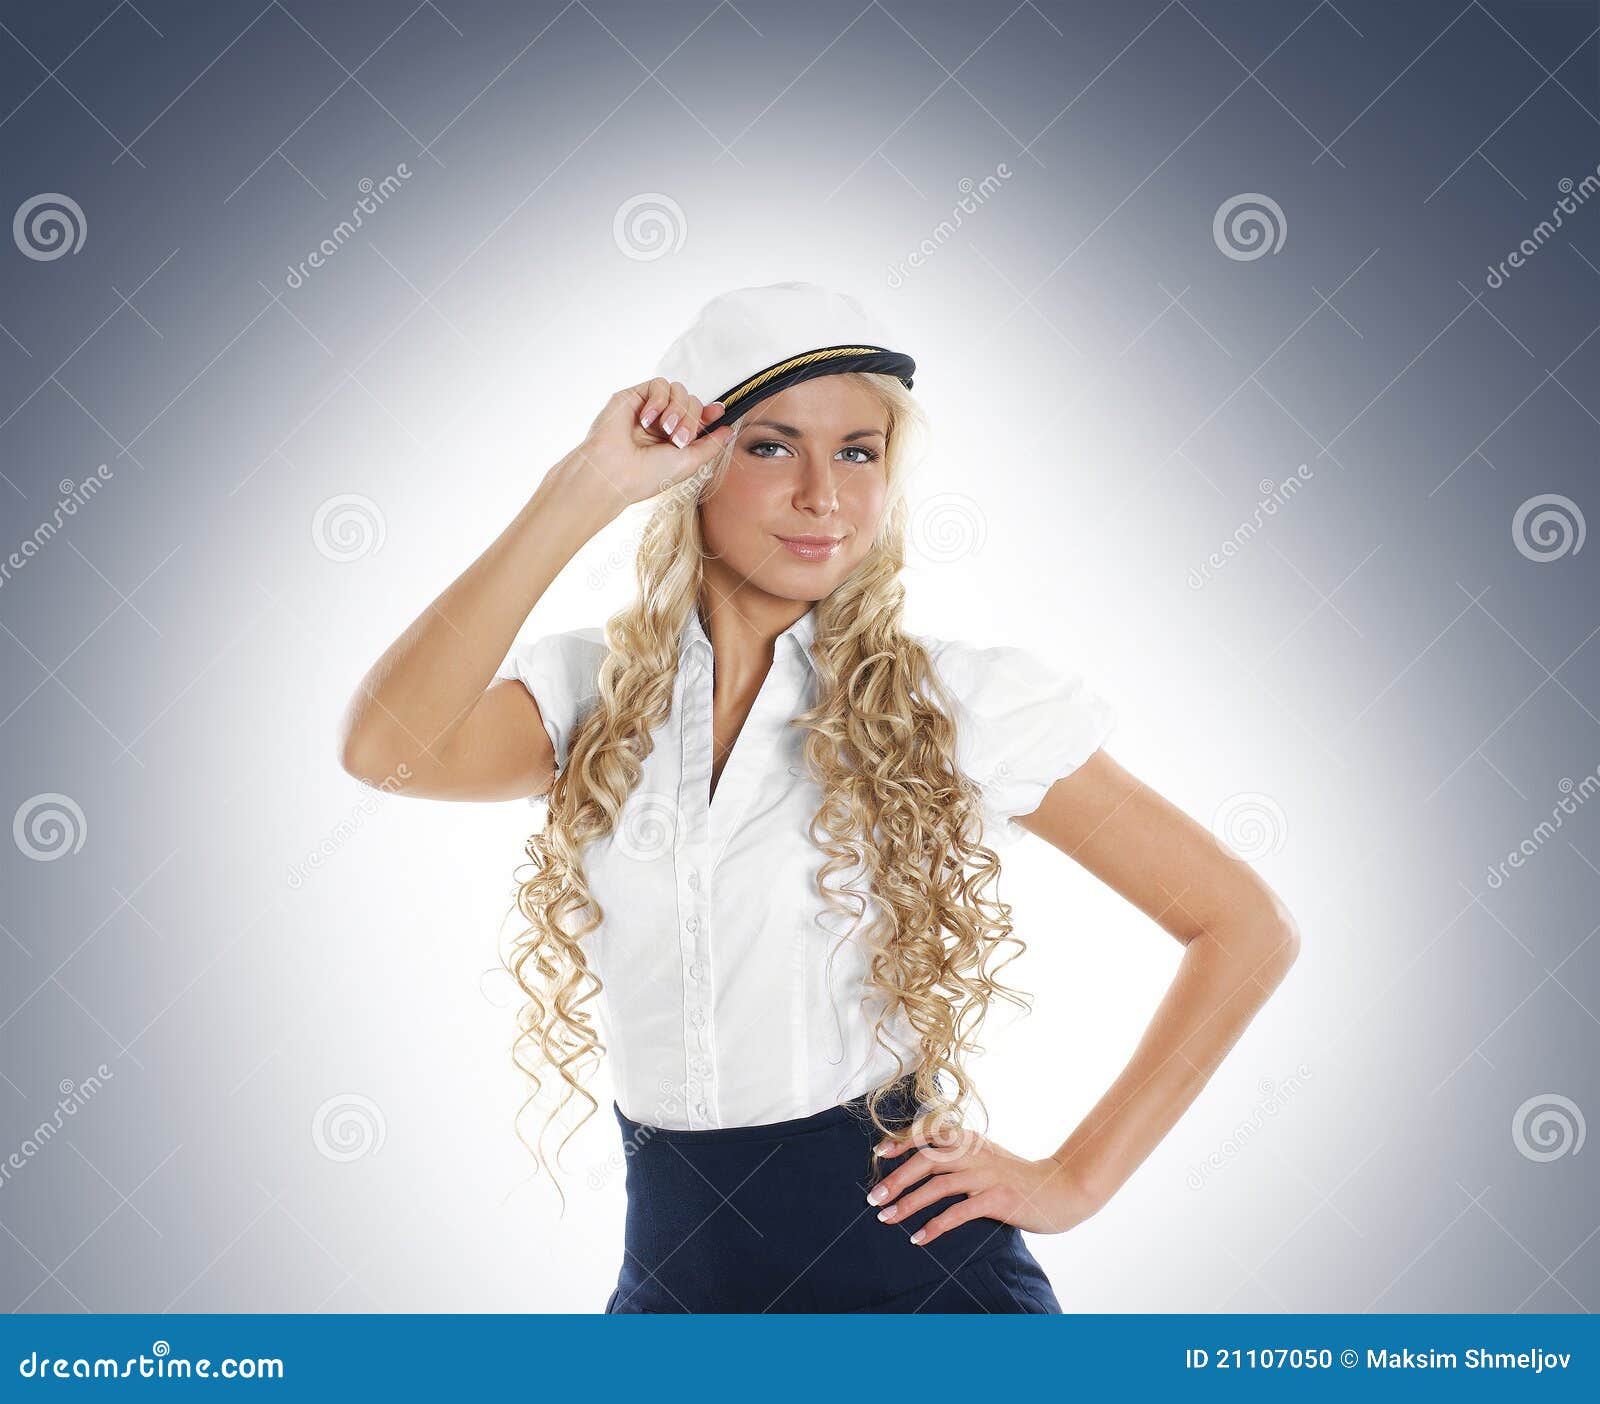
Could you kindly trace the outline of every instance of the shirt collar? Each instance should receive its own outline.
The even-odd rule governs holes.
[[[784,640],[788,640],[814,672],[817,666],[811,652],[811,647],[815,637],[815,605],[779,635],[775,645],[776,650],[785,647]],[[703,656],[709,661],[713,655],[712,645],[700,621],[698,607],[691,606],[680,632],[679,664],[695,650],[703,650]]]

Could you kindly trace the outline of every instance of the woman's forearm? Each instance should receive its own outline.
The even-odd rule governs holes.
[[[1187,1109],[1293,963],[1299,942],[1293,928],[1270,918],[1255,924],[1198,934],[1187,943],[1179,969],[1125,1069],[1074,1132],[1052,1156],[1097,1203],[1104,1203],[1135,1172]]]
[[[532,609],[573,555],[625,505],[616,495],[595,488],[595,475],[572,453],[552,467],[524,507],[493,543],[411,623],[369,670],[351,700],[341,732],[344,766],[356,773],[387,773],[435,753],[490,683]]]

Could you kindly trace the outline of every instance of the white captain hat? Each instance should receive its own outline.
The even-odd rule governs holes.
[[[654,375],[681,383],[704,404],[722,401],[725,415],[699,432],[705,433],[740,416],[755,403],[807,378],[853,370],[896,375],[910,389],[916,361],[897,347],[897,339],[857,298],[811,283],[790,281],[763,286],[735,289],[711,299],[661,357]]]

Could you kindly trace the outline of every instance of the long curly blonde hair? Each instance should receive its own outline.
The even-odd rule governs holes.
[[[880,1100],[910,1072],[920,1125],[959,1128],[963,1105],[982,1102],[963,1061],[983,1049],[976,1033],[996,997],[1028,1009],[1032,999],[998,981],[999,971],[1026,948],[996,892],[1000,859],[985,843],[977,786],[957,767],[955,714],[926,649],[901,629],[910,445],[925,429],[922,411],[900,382],[891,375],[842,372],[880,399],[889,416],[884,457],[888,493],[875,540],[856,570],[815,608],[816,703],[789,723],[804,729],[803,762],[822,793],[808,833],[825,857],[817,881],[828,910],[847,916],[846,938],[867,942],[870,992],[879,998],[873,1041],[894,1053],[898,1072],[867,1095],[866,1110],[876,1132],[889,1137],[906,1129],[887,1122]],[[587,845],[614,832],[672,702],[681,628],[700,599],[705,552],[697,507],[727,471],[742,422],[726,447],[697,477],[666,492],[644,529],[637,552],[638,597],[607,621],[595,703],[569,737],[569,756],[550,790],[545,826],[525,844],[532,872],[519,882],[515,905],[528,924],[502,961],[526,996],[511,1054],[532,1089],[516,1116],[517,1132],[538,1163],[550,1164],[599,1105],[584,1083],[605,1052],[589,1006],[603,986],[585,958],[585,937],[600,927],[605,913],[588,886],[580,854]],[[544,1156],[545,1133],[575,1098],[588,1104],[549,1159]],[[553,1073],[558,1094],[531,1144],[521,1124]],[[902,1015],[914,1034],[919,1057],[909,1069],[884,1027]],[[828,877],[848,870],[866,876],[875,903],[829,885]]]

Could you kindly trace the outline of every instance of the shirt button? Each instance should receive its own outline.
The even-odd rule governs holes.
[[[696,1102],[695,1110],[698,1116],[703,1119],[708,1116],[708,1110],[707,1105],[704,1101]]]
[[[690,1018],[691,1023],[697,1027],[703,1025],[705,1021],[705,1013],[703,1009],[697,1008],[691,1011]]]
[[[689,887],[693,890],[698,890],[700,883],[700,879],[697,870],[691,870],[688,874],[687,880]]]
[[[702,1057],[696,1059],[693,1066],[696,1072],[703,1076],[709,1075],[710,1069],[709,1061]]]
[[[703,962],[697,960],[689,966],[689,973],[692,978],[697,981],[703,980],[705,975],[705,967]]]
[[[698,916],[691,915],[686,922],[686,929],[691,932],[695,932],[699,930],[701,924]]]

